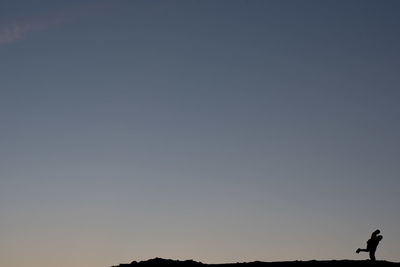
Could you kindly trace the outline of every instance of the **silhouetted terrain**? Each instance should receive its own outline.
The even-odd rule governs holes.
[[[377,266],[396,267],[400,267],[400,263],[397,263],[385,261],[378,261],[372,262],[368,260],[361,261],[345,260],[319,261],[299,261],[277,262],[259,262],[259,261],[244,263],[237,263],[215,264],[205,264],[191,260],[182,261],[166,259],[156,258],[145,261],[138,262],[134,261],[129,264],[121,264],[113,267],[131,267],[138,266],[136,267],[147,266],[203,266],[228,267],[232,266],[245,267],[306,267],[310,266],[313,267],[360,267]]]

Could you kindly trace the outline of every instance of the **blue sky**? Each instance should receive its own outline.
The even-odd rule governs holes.
[[[398,206],[400,129],[399,118],[400,4],[396,1],[117,1],[0,1],[0,112],[1,130],[0,173],[0,256],[6,266],[104,266],[156,257],[197,260],[210,263],[262,260],[363,259],[368,256],[354,254],[355,249],[364,245],[373,229],[381,228],[384,238],[377,252],[377,259],[397,261],[400,241]]]

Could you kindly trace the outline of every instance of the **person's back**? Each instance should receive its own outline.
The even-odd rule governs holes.
[[[377,247],[379,243],[383,238],[381,235],[376,236],[374,239],[372,239],[368,240],[370,241],[367,245],[367,249],[368,247],[372,250],[376,250]]]

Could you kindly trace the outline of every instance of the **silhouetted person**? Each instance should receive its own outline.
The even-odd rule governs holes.
[[[371,261],[375,261],[376,260],[375,255],[376,250],[379,243],[383,238],[382,235],[379,235],[380,231],[381,230],[377,230],[372,233],[371,238],[367,241],[367,245],[366,249],[357,248],[356,253],[363,252],[369,252],[369,254]]]

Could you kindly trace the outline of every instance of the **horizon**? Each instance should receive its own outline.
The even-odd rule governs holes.
[[[314,260],[307,260],[301,261],[303,260],[281,261],[270,261],[268,262],[255,260],[250,262],[234,262],[214,263],[198,261],[191,259],[181,259],[179,260],[167,258],[162,258],[156,257],[154,258],[153,258],[141,261],[134,260],[128,263],[121,263],[118,265],[112,266],[110,267],[123,266],[132,264],[143,263],[148,263],[156,261],[160,261],[158,263],[169,261],[178,262],[178,263],[185,262],[191,262],[200,263],[208,265],[223,265],[228,264],[259,263],[257,262],[266,263],[280,263],[291,262],[289,263],[298,262],[303,262],[301,263],[308,262],[348,262],[346,261],[353,262],[371,262],[370,259],[357,260],[355,259],[336,259]],[[375,261],[379,263],[379,262],[396,263],[400,264],[400,262],[396,262],[384,260],[377,260]]]
[[[189,259],[208,263],[229,262],[343,259],[362,260],[368,258],[368,253],[356,254],[356,248],[363,248],[374,230],[381,229],[383,237],[376,252],[377,260],[399,262],[400,235],[398,205],[400,201],[400,104],[400,1],[358,0],[265,0],[137,0],[38,0],[1,0],[0,5],[0,117],[2,125],[0,133],[0,259],[6,267],[84,267],[107,266],[159,257],[182,260]]]

